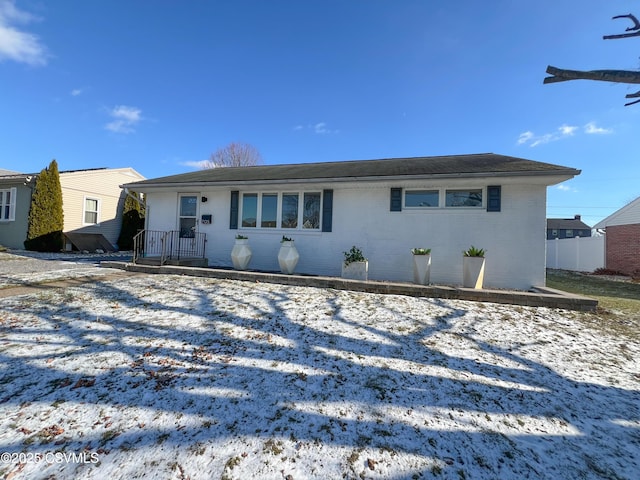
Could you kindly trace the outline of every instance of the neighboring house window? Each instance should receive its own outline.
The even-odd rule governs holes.
[[[262,228],[267,229],[272,228],[293,229],[304,229],[321,230],[322,192],[288,192],[286,193],[242,193],[240,203],[241,209],[240,216],[242,228]],[[323,226],[330,231],[330,225]],[[299,204],[302,198],[302,206]]]
[[[445,204],[448,207],[482,207],[482,189],[467,189],[461,190],[447,190]]]
[[[198,196],[185,195],[180,197],[179,237],[182,238],[195,238],[197,207]]]
[[[409,190],[405,192],[405,207],[409,208],[412,207],[439,207],[439,190]]]
[[[565,237],[569,238],[572,237],[573,237],[573,230],[571,229],[567,229],[565,232]]]
[[[85,198],[84,213],[84,224],[89,224],[93,225],[98,224],[99,216],[99,200],[91,198]]]
[[[0,190],[0,221],[15,221],[16,189],[15,187],[10,189],[6,189]]]
[[[558,235],[558,230],[556,229],[552,229],[552,236],[557,237]]]

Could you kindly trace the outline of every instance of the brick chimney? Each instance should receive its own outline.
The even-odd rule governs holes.
[[[577,220],[581,220],[581,215],[579,214],[575,214],[574,219]]]

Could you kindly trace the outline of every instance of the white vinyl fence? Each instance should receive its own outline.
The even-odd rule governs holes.
[[[547,264],[547,268],[552,268],[576,271],[591,272],[599,268],[605,268],[605,235],[600,236],[588,237],[578,237],[566,239],[559,239],[547,240],[547,250],[546,254]]]

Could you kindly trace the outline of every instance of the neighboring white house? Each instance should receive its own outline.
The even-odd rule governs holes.
[[[248,237],[254,254],[249,268],[268,271],[278,271],[277,256],[282,236],[292,237],[301,256],[295,272],[339,277],[344,252],[354,245],[362,249],[369,262],[369,279],[408,282],[412,281],[412,247],[432,248],[431,283],[457,285],[462,283],[462,251],[472,245],[486,249],[485,287],[526,289],[545,284],[546,191],[548,186],[573,178],[581,171],[566,167],[489,153],[483,154],[211,169],[131,183],[122,187],[146,194],[146,227],[147,231],[178,231],[185,242],[196,233],[206,233],[205,255],[211,266],[231,267],[230,253],[237,233]]]

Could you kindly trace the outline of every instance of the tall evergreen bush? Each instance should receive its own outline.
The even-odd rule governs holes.
[[[134,192],[129,192],[132,194],[126,196],[123,208],[123,212],[121,229],[118,241],[118,248],[121,250],[133,250],[133,238],[139,230],[144,229],[144,209],[140,195]]]
[[[64,225],[62,192],[57,162],[54,158],[47,168],[43,169],[37,177],[31,200],[31,204],[28,219],[28,227],[27,238],[24,243],[26,249],[43,252],[59,252],[63,247],[63,231]]]

